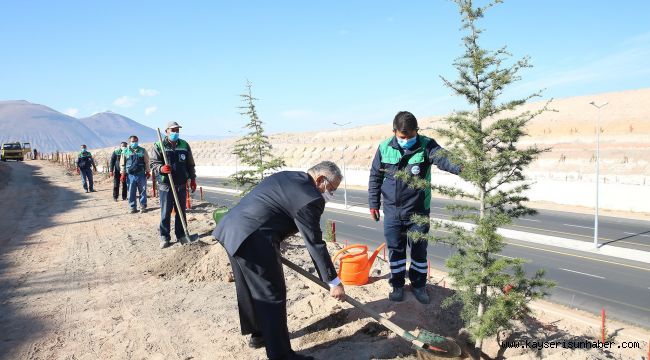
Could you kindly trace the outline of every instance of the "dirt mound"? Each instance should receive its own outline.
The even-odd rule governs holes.
[[[173,250],[163,259],[152,265],[148,270],[152,275],[168,279],[186,279],[189,283],[196,282],[227,281],[230,270],[230,263],[227,255],[223,247],[219,244],[211,245],[198,241],[192,245],[180,246],[175,246]]]

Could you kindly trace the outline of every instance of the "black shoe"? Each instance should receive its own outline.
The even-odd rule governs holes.
[[[137,213],[138,212],[136,208],[131,208],[130,211],[131,214]]]
[[[404,291],[403,287],[393,287],[393,289],[389,294],[389,300],[392,301],[398,302],[403,301],[404,297]]]
[[[91,189],[90,192],[97,192],[93,189]]]
[[[250,340],[249,338],[248,346],[251,348],[256,349],[261,348],[265,346],[265,342],[263,337],[259,334],[252,334]]]
[[[117,202],[119,200],[116,198],[114,198],[114,201]]]
[[[429,304],[430,300],[430,298],[426,290],[426,286],[425,286],[418,288],[413,288],[412,286],[411,290],[414,295],[419,302],[423,304]]]
[[[316,359],[312,356],[294,353],[285,358],[287,359],[290,360],[314,360]]]
[[[86,190],[85,189],[85,193],[88,193],[90,191]]]

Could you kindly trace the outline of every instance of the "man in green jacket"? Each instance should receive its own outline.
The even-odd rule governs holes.
[[[124,150],[120,160],[120,168],[121,172],[120,181],[123,182],[128,181],[128,198],[131,213],[137,213],[136,194],[136,190],[140,194],[140,213],[146,213],[147,201],[146,188],[147,180],[151,175],[150,171],[149,156],[146,150],[138,145],[138,137],[133,135],[129,138],[130,143],[126,150]]]
[[[180,138],[179,132],[181,127],[177,122],[172,121],[167,124],[165,137],[161,145],[158,141],[154,144],[151,162],[151,167],[156,177],[160,199],[161,212],[160,233],[160,248],[170,247],[171,210],[175,208],[173,195],[169,178],[171,175],[177,192],[180,209],[176,208],[175,223],[175,234],[177,241],[183,244],[189,243],[190,239],[186,239],[180,216],[185,217],[186,186],[189,179],[192,192],[196,190],[196,180],[195,164],[189,144]],[[169,163],[165,165],[162,151],[164,150]]]

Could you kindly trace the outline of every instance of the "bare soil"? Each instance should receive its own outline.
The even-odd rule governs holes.
[[[199,243],[187,246],[176,244],[165,250],[158,249],[159,204],[156,198],[149,198],[149,213],[129,215],[127,202],[113,202],[111,194],[112,181],[97,174],[96,193],[84,194],[78,177],[47,161],[0,165],[0,179],[6,178],[7,167],[11,168],[9,180],[0,190],[3,201],[0,230],[0,359],[265,359],[265,351],[248,349],[246,337],[240,336],[234,283],[228,281],[230,265],[222,247],[211,240],[210,233],[214,226],[210,215],[214,205],[196,201],[188,215],[190,231],[202,235]],[[321,359],[416,359],[416,354],[407,343],[350,305],[337,302],[319,287],[290,270],[285,271],[288,293],[288,321],[294,349]],[[408,330],[426,329],[446,336],[456,337],[461,326],[457,308],[441,310],[440,303],[453,292],[444,273],[433,271],[428,289],[433,301],[427,306],[419,304],[407,290],[405,302],[393,303],[386,300],[388,267],[382,259],[374,264],[370,285],[345,288],[349,294]],[[548,303],[534,303],[536,317],[517,322],[515,330],[500,335],[503,340],[595,340],[599,338],[596,317]],[[646,356],[650,332],[611,321],[607,328],[616,331],[615,342],[640,340],[641,350],[508,349],[500,350],[495,339],[488,339],[483,349],[488,355],[512,359],[639,359]],[[291,238],[283,244],[283,255],[314,273],[313,265],[299,238]],[[340,244],[329,244],[331,252],[339,248]]]

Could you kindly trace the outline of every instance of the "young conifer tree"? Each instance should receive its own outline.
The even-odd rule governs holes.
[[[530,186],[522,172],[546,149],[535,146],[525,147],[517,144],[526,134],[526,126],[530,120],[548,109],[548,102],[539,110],[518,112],[516,108],[541,95],[541,91],[518,99],[498,102],[505,88],[520,79],[519,73],[522,69],[529,68],[528,57],[506,64],[511,55],[504,47],[495,51],[482,48],[478,40],[482,32],[475,23],[484,16],[487,9],[503,1],[495,0],[482,7],[475,7],[472,0],[454,0],[458,5],[462,20],[464,54],[454,61],[459,77],[456,81],[442,80],[455,94],[465,98],[472,110],[455,112],[445,119],[445,128],[437,129],[438,134],[447,139],[445,155],[453,162],[462,166],[461,177],[473,187],[473,191],[465,191],[456,187],[438,186],[400,174],[402,178],[421,188],[428,186],[442,194],[457,199],[471,200],[470,205],[453,205],[448,207],[453,213],[452,220],[469,220],[474,226],[462,227],[450,222],[433,222],[433,229],[445,228],[450,235],[443,237],[426,236],[427,240],[448,243],[458,250],[446,262],[457,291],[442,305],[447,306],[459,302],[463,305],[462,318],[476,344],[476,353],[480,354],[482,340],[512,326],[512,321],[529,313],[528,301],[546,296],[553,283],[544,279],[544,269],[539,270],[532,278],[527,278],[523,268],[524,259],[499,256],[505,245],[503,237],[498,233],[499,227],[510,224],[513,219],[536,213],[521,203],[528,200],[524,193]],[[419,222],[429,221],[427,217],[414,219]]]
[[[244,127],[248,129],[248,134],[237,140],[233,152],[239,158],[241,163],[248,168],[244,170],[240,170],[235,174],[231,175],[231,179],[242,188],[242,196],[247,193],[260,182],[266,175],[286,165],[284,161],[281,157],[274,157],[271,152],[272,146],[264,132],[263,124],[262,120],[258,117],[254,101],[259,99],[252,97],[252,83],[247,81],[245,94],[239,94],[245,105],[238,108],[243,109],[240,114],[248,117],[249,121]]]

